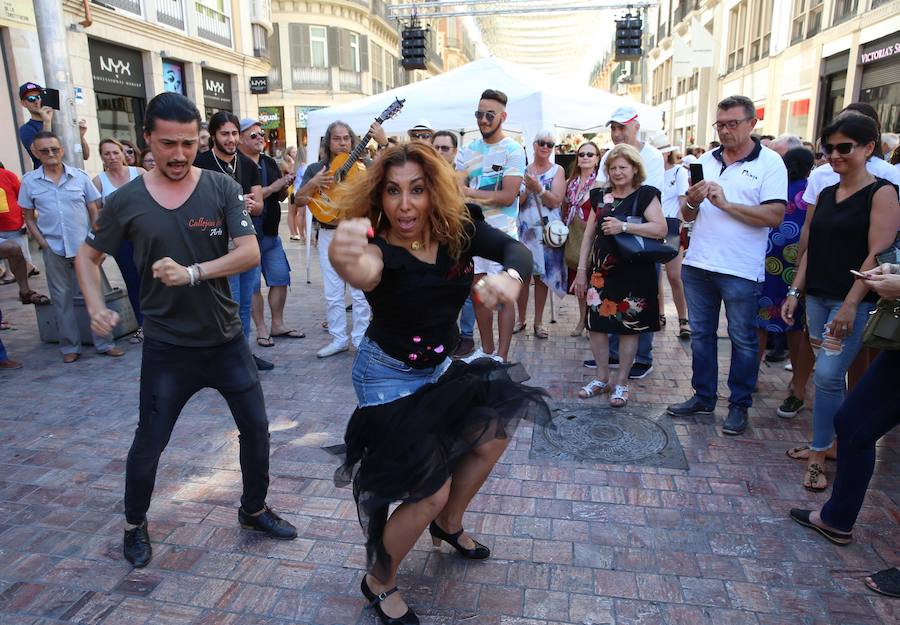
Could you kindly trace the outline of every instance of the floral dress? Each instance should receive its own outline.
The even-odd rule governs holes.
[[[565,259],[564,261],[564,247],[555,248],[545,245],[543,238],[544,218],[550,221],[562,219],[560,208],[551,209],[542,205],[539,194],[528,192],[524,205],[520,207],[518,218],[518,238],[533,254],[533,275],[537,277],[559,297],[565,297],[567,292]],[[555,163],[546,172],[536,175],[543,189],[550,189],[554,177],[560,166]]]
[[[660,329],[659,320],[658,287],[654,263],[627,263],[618,258],[613,236],[604,235],[601,229],[602,219],[610,215],[626,223],[634,208],[634,215],[640,217],[656,195],[655,188],[644,185],[625,198],[614,198],[608,192],[605,197],[607,201],[597,209],[595,237],[592,248],[590,262],[591,270],[586,292],[587,318],[587,327],[589,331],[613,334],[636,334],[647,331],[656,331]]]

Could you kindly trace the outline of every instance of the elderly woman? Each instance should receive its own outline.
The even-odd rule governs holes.
[[[843,113],[822,130],[822,149],[828,156],[832,169],[840,178],[839,183],[825,188],[819,193],[814,206],[809,205],[800,240],[807,241],[807,251],[801,258],[780,313],[786,323],[793,323],[801,291],[806,291],[806,316],[810,342],[816,355],[814,372],[815,398],[813,409],[813,434],[811,445],[787,450],[790,457],[808,461],[802,485],[809,490],[820,491],[826,489],[825,458],[836,454],[834,416],[844,399],[846,373],[861,349],[864,325],[878,298],[862,280],[855,280],[850,271],[872,269],[876,266],[875,255],[891,245],[900,226],[900,211],[896,187],[882,178],[875,177],[867,170],[866,163],[878,145],[879,133],[877,122],[863,115]]]
[[[575,221],[581,222],[582,230],[588,219],[591,211],[590,196],[590,191],[594,184],[599,166],[601,155],[600,148],[591,140],[580,145],[576,152],[576,162],[571,175],[566,184],[566,195],[562,210],[562,214],[565,224],[571,228]],[[569,336],[579,337],[584,332],[586,321],[586,306],[583,298],[578,299],[580,315],[578,323]],[[568,274],[567,285],[568,289],[572,289],[576,276],[576,266],[570,266],[566,268]]]
[[[548,222],[561,219],[560,209],[565,193],[565,177],[562,167],[550,161],[556,144],[554,137],[548,130],[537,134],[533,143],[535,160],[526,168],[519,197],[518,238],[531,252],[533,259],[534,297],[534,335],[541,340],[550,337],[543,323],[543,313],[550,288],[560,297],[565,297],[567,289],[563,247],[554,248],[545,244],[543,236],[544,227]],[[525,329],[529,290],[527,281],[518,299],[518,313],[519,321],[514,330],[514,334]]]
[[[592,352],[597,365],[597,377],[579,391],[580,398],[590,398],[610,391],[608,360],[609,344],[608,334],[620,335],[620,364],[609,401],[612,407],[624,407],[629,399],[628,376],[636,354],[639,332],[660,330],[658,288],[655,267],[652,262],[627,262],[620,257],[614,241],[615,235],[627,232],[639,236],[659,238],[666,236],[667,226],[655,188],[642,184],[647,176],[638,150],[627,144],[619,144],[610,150],[605,163],[606,177],[610,185],[605,191],[602,202],[592,210],[586,225],[574,287],[575,295],[587,299],[587,324]]]
[[[478,207],[465,204],[453,174],[430,144],[418,141],[386,149],[363,176],[347,185],[338,201],[343,213],[328,252],[336,272],[351,285],[364,291],[374,313],[351,372],[359,404],[346,429],[344,465],[335,474],[336,484],[352,482],[360,519],[367,534],[368,573],[361,581],[362,593],[375,609],[382,623],[418,624],[419,620],[396,591],[396,573],[400,564],[427,526],[436,546],[445,541],[468,559],[486,559],[491,552],[463,531],[463,514],[504,450],[519,420],[525,415],[547,423],[550,416],[543,391],[521,385],[522,366],[503,364],[489,358],[450,364],[448,357],[458,338],[456,319],[472,287],[474,255],[503,264],[503,271],[481,279],[473,293],[487,308],[514,304],[531,270],[531,256],[523,245],[485,223]],[[401,503],[388,517],[389,505]]]

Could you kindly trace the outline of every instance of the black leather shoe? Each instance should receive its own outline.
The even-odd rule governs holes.
[[[431,535],[434,546],[440,546],[440,542],[444,541],[455,549],[464,557],[468,559],[479,560],[490,558],[490,550],[485,546],[473,540],[476,546],[474,549],[467,549],[460,545],[458,540],[465,530],[461,530],[453,534],[450,534],[441,529],[433,520],[428,528]]]
[[[728,415],[723,425],[723,433],[730,435],[738,435],[743,433],[746,429],[748,424],[747,409],[740,406],[730,405]]]
[[[713,414],[715,410],[715,405],[705,405],[700,398],[695,395],[687,401],[680,403],[667,406],[666,412],[671,415],[677,417],[687,417],[695,415],[702,415]]]
[[[370,602],[370,606],[374,609],[380,621],[385,625],[419,625],[420,622],[416,614],[409,608],[405,614],[398,618],[391,617],[385,614],[379,604],[393,594],[399,591],[396,587],[377,595],[369,588],[364,574],[360,587],[362,594]]]
[[[297,531],[295,527],[287,521],[278,516],[269,506],[265,506],[263,512],[257,516],[253,516],[249,514],[240,507],[238,513],[240,527],[244,529],[249,529],[263,532],[267,534],[272,538],[284,540],[291,540],[297,537]]]
[[[124,532],[123,553],[126,560],[136,568],[143,568],[152,560],[152,549],[149,537],[147,520],[137,527],[130,530],[126,529]]]

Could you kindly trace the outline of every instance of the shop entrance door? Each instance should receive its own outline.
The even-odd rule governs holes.
[[[144,122],[145,100],[140,98],[98,92],[96,95],[99,130],[101,138],[112,137],[121,140],[129,140],[141,148],[145,147],[143,133],[138,131],[143,127]]]

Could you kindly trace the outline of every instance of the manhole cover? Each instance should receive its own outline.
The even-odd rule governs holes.
[[[554,412],[555,429],[535,428],[533,437],[531,454],[532,458],[542,458],[588,462],[645,465],[659,467],[688,469],[687,463],[669,417],[664,414],[657,416],[658,408],[632,403],[623,409],[615,409],[606,405],[575,403],[569,404],[558,404]]]

